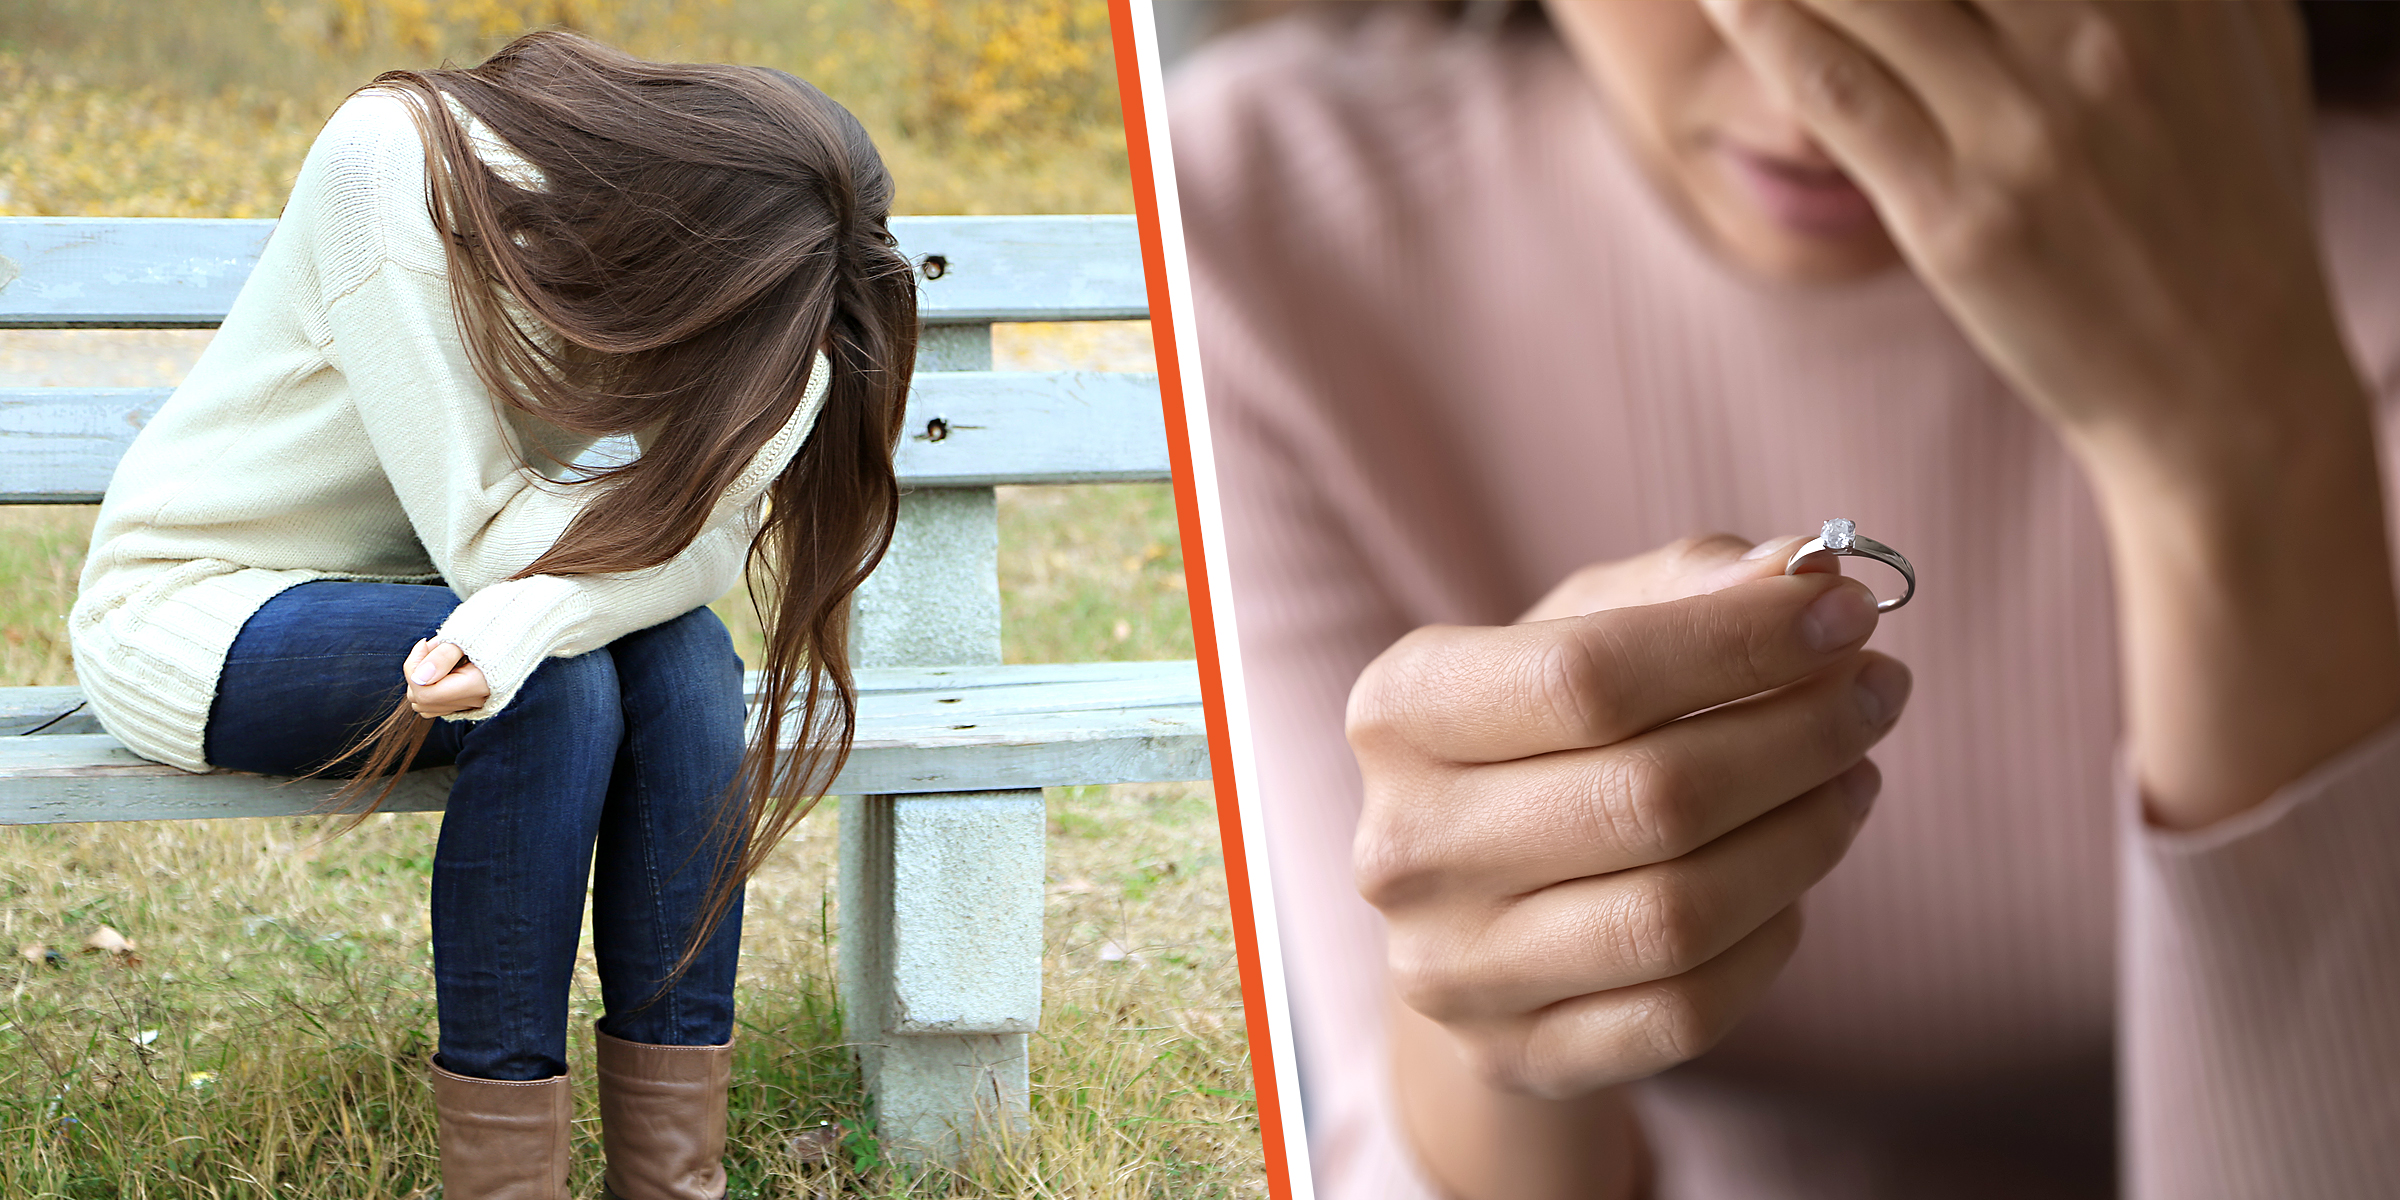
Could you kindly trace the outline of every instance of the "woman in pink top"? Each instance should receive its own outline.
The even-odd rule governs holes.
[[[2400,123],[2374,111],[2394,50],[2389,6],[2248,4],[1557,4],[1492,22],[1416,6],[1277,22],[1225,40],[1182,69],[1172,119],[1238,623],[1319,1194],[1332,1197],[2368,1196],[2400,1180],[2400,657],[2375,410],[2400,400]],[[1913,557],[1923,591],[1880,622],[1861,583],[1784,562],[1830,516]]]

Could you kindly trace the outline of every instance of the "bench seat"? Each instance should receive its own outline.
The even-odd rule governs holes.
[[[1184,781],[1209,775],[1198,676],[1190,661],[863,669],[859,672],[860,720],[850,760],[833,787],[834,794],[913,794],[1088,784]],[[140,758],[99,729],[73,687],[0,688],[0,824],[300,815],[311,811],[338,785],[227,771],[196,775]],[[410,772],[385,808],[394,811],[439,811],[454,773],[449,767]]]

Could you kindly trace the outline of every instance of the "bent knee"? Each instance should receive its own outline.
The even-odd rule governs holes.
[[[578,735],[605,739],[613,744],[621,734],[622,720],[619,673],[611,651],[604,646],[579,656],[544,658],[521,687],[502,715],[514,712],[522,719],[536,719],[563,724]]]
[[[696,702],[714,699],[739,704],[744,666],[724,622],[711,610],[703,606],[661,624],[625,636],[608,647],[617,664],[621,682],[628,690],[681,696]]]
[[[710,608],[702,606],[641,633],[650,635],[676,653],[693,661],[719,665],[730,664],[735,671],[741,670],[741,661],[734,648],[730,632],[720,617]]]

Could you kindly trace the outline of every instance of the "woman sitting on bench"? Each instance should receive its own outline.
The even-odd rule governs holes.
[[[711,1200],[720,1195],[742,882],[838,771],[853,729],[845,602],[888,545],[898,500],[892,461],[915,352],[915,281],[886,229],[892,182],[859,122],[807,83],[766,68],[643,62],[570,34],[538,33],[471,69],[388,73],[344,103],[315,142],[265,254],[201,361],[123,458],[104,502],[70,626],[80,682],[106,729],[139,753],[182,768],[347,776],[357,797],[411,765],[457,765],[433,867],[431,923],[440,1037],[433,1067],[445,1199],[565,1197],[571,1097],[566,1071],[566,1012],[588,874],[604,1007],[596,1038],[608,1190],[623,1200]],[[756,739],[745,744],[743,666],[709,604],[756,559],[752,589],[768,634]],[[635,438],[630,462],[576,462],[599,438]]]

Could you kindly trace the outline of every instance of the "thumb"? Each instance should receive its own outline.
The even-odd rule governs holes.
[[[1520,622],[1548,620],[1613,609],[1670,602],[1781,574],[1792,553],[1809,539],[1802,535],[1785,535],[1754,544],[1746,538],[1722,533],[1686,538],[1629,558],[1587,566],[1564,579],[1520,618]],[[1804,565],[1803,571],[1834,570],[1829,557]]]
[[[1781,535],[1756,544],[1732,561],[1715,564],[1695,579],[1696,586],[1687,594],[1704,594],[1756,580],[1784,574],[1794,553],[1812,538],[1807,535]],[[1838,557],[1830,554],[1816,554],[1801,564],[1795,573],[1842,573]]]
[[[432,646],[417,664],[410,676],[411,681],[419,685],[430,685],[446,675],[464,658],[463,649],[454,643],[443,642]]]

